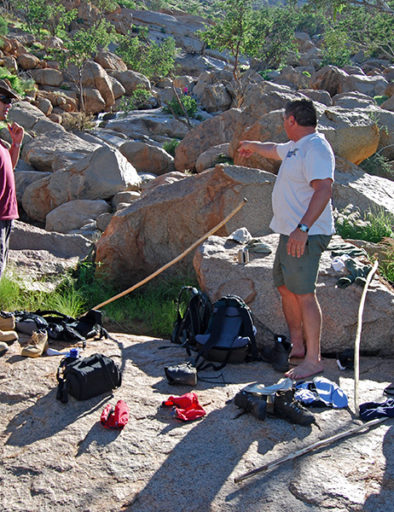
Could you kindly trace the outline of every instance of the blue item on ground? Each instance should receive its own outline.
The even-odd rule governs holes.
[[[335,408],[346,408],[348,405],[348,398],[344,391],[335,383],[321,376],[317,376],[312,379],[312,381],[305,381],[297,383],[294,398],[305,405],[320,406],[325,406]]]
[[[389,399],[382,403],[372,402],[367,402],[359,405],[360,417],[365,421],[371,421],[371,420],[383,417],[394,417],[394,399]]]

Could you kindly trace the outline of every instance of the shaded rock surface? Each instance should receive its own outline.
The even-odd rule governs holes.
[[[0,360],[1,396],[2,485],[0,489],[0,501],[5,512],[46,510],[56,511],[87,510],[94,512],[122,510],[129,512],[211,511],[232,512],[243,510],[250,512],[320,512],[325,509],[340,512],[387,512],[391,507],[394,449],[392,420],[368,432],[351,437],[295,460],[281,465],[274,471],[262,473],[239,484],[234,484],[234,477],[339,432],[344,431],[359,423],[348,410],[314,409],[317,424],[309,428],[290,424],[278,418],[270,418],[260,421],[248,414],[233,419],[240,411],[230,400],[245,385],[252,382],[272,384],[282,377],[266,363],[259,362],[227,366],[223,371],[226,384],[199,382],[194,390],[208,415],[197,422],[182,423],[175,419],[169,409],[160,408],[161,403],[170,396],[189,392],[191,388],[170,386],[164,377],[163,366],[185,360],[185,351],[179,347],[160,351],[166,340],[112,333],[115,341],[89,341],[85,355],[99,352],[111,357],[123,367],[123,384],[111,397],[103,395],[80,403],[71,397],[67,405],[56,400],[56,371],[61,357],[24,358],[20,356],[20,345],[16,342]],[[383,401],[382,391],[392,380],[392,359],[361,358],[360,401]],[[118,399],[124,399],[130,408],[129,423],[122,432],[104,429],[99,423],[101,411],[107,403],[115,404]],[[353,403],[353,375],[350,371],[339,372],[334,360],[326,360],[326,377],[338,383],[348,395],[351,408]],[[69,348],[68,344],[57,342],[50,345],[57,349]],[[21,344],[27,340],[21,335]]]
[[[65,271],[75,268],[79,261],[87,257],[92,248],[91,243],[87,238],[78,234],[71,234],[51,233],[45,230],[16,220],[10,238],[9,267],[13,276],[24,288],[43,291],[53,291],[64,278]]]
[[[276,176],[270,172],[246,167],[219,164],[215,168],[207,170],[195,176],[189,176],[179,180],[179,173],[172,178],[174,173],[161,176],[144,192],[141,198],[114,216],[97,245],[97,261],[100,261],[111,279],[118,279],[128,286],[136,279],[141,279],[176,257],[228,215],[245,197],[248,201],[245,205],[217,235],[228,235],[238,227],[246,227],[253,236],[267,235],[270,231],[269,225],[272,218],[271,195]],[[337,170],[333,191],[333,205],[338,209],[343,209],[350,203],[365,209],[372,208],[378,205],[388,212],[394,213],[393,208],[394,189],[393,182],[369,175],[363,173],[351,164],[347,167],[342,163],[341,170]],[[179,262],[180,269],[192,265],[190,255]]]
[[[232,219],[221,230],[218,234],[228,235],[241,223],[248,226],[251,232],[260,233],[267,232],[269,222],[272,216],[271,195],[275,176],[267,172],[240,167],[219,165],[196,176],[190,176],[178,181],[152,188],[149,193],[112,217],[111,222],[97,244],[97,261],[101,263],[106,276],[125,284],[131,284],[133,279],[144,277],[180,254],[192,244],[226,217],[245,196],[249,201],[238,214],[236,220]],[[190,267],[192,256],[188,256],[179,262],[178,268]]]

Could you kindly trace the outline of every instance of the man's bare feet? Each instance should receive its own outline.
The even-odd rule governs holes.
[[[287,372],[285,374],[286,377],[290,377],[294,380],[301,380],[306,378],[323,372],[324,368],[321,362],[313,363],[309,361],[305,360],[297,366],[291,369]]]

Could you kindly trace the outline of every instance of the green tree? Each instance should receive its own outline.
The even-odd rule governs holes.
[[[353,6],[360,7],[367,10],[371,12],[381,12],[390,14],[394,14],[392,2],[384,0],[309,0],[308,3],[314,6],[328,8],[332,9],[334,15],[343,10],[344,8]]]
[[[17,0],[16,6],[24,15],[28,29],[31,33],[40,37],[42,33],[49,31],[51,35],[63,35],[64,30],[72,20],[76,18],[78,10],[74,9],[67,11],[61,0]]]
[[[176,52],[175,43],[174,39],[170,37],[167,38],[160,44],[148,40],[147,34],[135,35],[129,32],[127,35],[122,37],[116,51],[130,68],[145,75],[150,79],[167,76],[173,70]]]
[[[85,110],[83,95],[82,74],[83,65],[88,59],[94,56],[98,49],[106,48],[111,41],[116,37],[113,26],[104,19],[101,19],[89,27],[81,29],[74,33],[64,41],[64,45],[66,49],[65,58],[63,62],[63,66],[70,64],[74,64],[77,69],[77,78],[75,82],[79,89],[80,94],[81,110]]]
[[[113,0],[90,0],[90,3],[96,6],[99,10],[99,11],[103,13],[108,12],[113,12],[117,7],[117,2]]]
[[[379,10],[374,10],[352,6],[346,6],[337,17],[336,24],[338,30],[346,31],[348,35],[350,44],[357,50],[361,50],[368,55],[372,55],[381,56],[386,58],[392,60],[394,56],[394,14],[389,14]],[[394,2],[388,3],[394,7]]]
[[[299,21],[299,17],[296,2],[289,1],[286,6],[276,7],[264,7],[255,13],[252,29],[252,35],[246,48],[248,54],[257,58],[263,62],[265,69],[273,68],[274,69],[285,64],[290,51],[297,53],[297,47],[295,41],[295,32]]]
[[[241,55],[246,54],[251,45],[253,34],[253,24],[254,12],[252,8],[253,0],[225,0],[215,4],[218,10],[217,16],[219,20],[213,25],[207,25],[207,31],[199,31],[199,36],[207,45],[220,51],[228,51],[233,58],[233,75],[236,83],[239,83],[240,74],[239,61]]]
[[[350,56],[361,49],[366,55],[383,57],[392,60],[394,56],[394,1],[383,2],[378,0],[358,1],[330,0],[332,1],[310,0],[305,7],[305,11],[315,15],[319,12],[320,17],[323,13],[324,19],[322,33],[322,46],[324,63],[342,66],[350,62]]]

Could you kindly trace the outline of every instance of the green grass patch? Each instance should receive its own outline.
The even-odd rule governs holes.
[[[394,286],[394,251],[390,251],[388,254],[387,258],[379,262],[379,271],[384,278],[388,281]]]
[[[386,178],[394,181],[394,172],[390,165],[389,160],[379,153],[374,154],[365,160],[360,164],[360,168],[369,174]]]
[[[367,211],[357,219],[344,217],[336,223],[336,231],[343,239],[351,239],[362,240],[377,243],[381,241],[383,237],[392,237],[393,235],[392,229],[394,224],[394,216],[381,209],[377,209],[373,211],[369,210]]]
[[[164,141],[163,148],[166,152],[174,157],[175,157],[175,152],[177,147],[180,143],[180,140],[176,139],[172,139],[172,140],[165,142]]]
[[[12,269],[8,268],[5,275],[0,282],[0,298],[1,310],[10,311],[24,310],[33,312],[39,309],[46,310],[56,310],[69,316],[76,317],[80,316],[99,304],[113,297],[123,290],[117,289],[102,278],[96,278],[94,263],[81,263],[77,270],[72,274],[66,275],[64,280],[54,291],[49,293],[24,289],[22,280],[18,281],[17,274],[13,275]],[[113,302],[102,308],[104,315],[104,326],[112,330],[139,335],[147,335],[168,338],[171,334],[176,315],[176,300],[182,285],[189,285],[198,286],[195,275],[185,274],[165,277],[159,276],[139,289]]]

